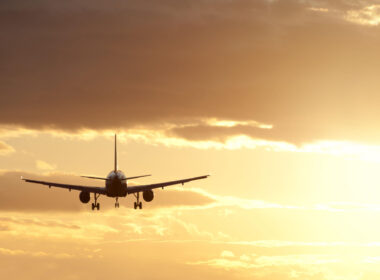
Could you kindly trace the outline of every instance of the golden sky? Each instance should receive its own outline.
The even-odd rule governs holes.
[[[380,99],[380,1],[352,0],[218,0],[108,1],[2,0],[0,7],[0,278],[25,279],[104,279],[169,279],[340,280],[377,280],[380,276],[380,132],[378,123]],[[131,182],[143,184],[210,174],[210,178],[175,187],[155,190],[155,199],[139,211],[133,209],[133,196],[120,199],[120,209],[114,209],[114,199],[100,197],[101,211],[93,211],[78,200],[79,193],[22,183],[19,176],[53,181],[101,186],[102,182],[85,179],[79,175],[105,176],[113,167],[113,133],[118,133],[119,168],[129,176],[154,174]]]

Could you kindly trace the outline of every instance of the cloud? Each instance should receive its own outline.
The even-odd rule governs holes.
[[[55,169],[57,167],[55,166],[50,164],[44,161],[40,160],[36,160],[36,165],[37,169],[45,171],[50,171]]]
[[[32,211],[42,210],[53,211],[77,211],[83,208],[78,198],[79,192],[72,192],[56,189],[53,191],[45,186],[34,185],[26,183],[19,178],[22,176],[33,178],[40,178],[44,180],[50,180],[60,182],[74,183],[74,176],[56,175],[51,175],[39,176],[25,172],[4,172],[0,174],[0,210],[14,211],[13,210],[23,211],[27,210]]]
[[[13,250],[5,248],[0,248],[0,254],[10,256],[21,256],[40,257],[59,258],[70,258],[74,257],[68,254],[51,254],[41,251],[37,252],[33,252],[22,250]]]
[[[121,142],[137,142],[152,146],[160,145],[168,147],[189,147],[197,149],[222,149],[235,150],[244,148],[247,149],[265,149],[266,151],[308,153],[323,154],[338,156],[346,156],[359,159],[364,161],[377,162],[380,160],[380,146],[357,143],[350,141],[318,141],[310,143],[298,143],[292,144],[280,141],[282,137],[276,137],[273,128],[270,124],[264,124],[251,121],[223,120],[215,119],[201,119],[195,120],[191,123],[166,124],[153,127],[143,127],[118,131],[118,140]],[[4,127],[0,127],[0,139],[9,139],[17,137],[52,137],[67,140],[78,140],[89,141],[102,137],[113,139],[115,131],[109,130],[93,130],[85,129],[73,132],[51,129],[47,129],[42,131],[33,129],[23,129],[8,126]],[[40,167],[47,168],[55,167],[54,165],[48,167],[40,162]]]
[[[370,5],[362,8],[361,9],[353,10],[348,11],[346,15],[346,19],[351,22],[363,25],[376,26],[380,23],[380,5]]]
[[[77,225],[64,223],[59,221],[50,219],[51,220],[46,220],[42,221],[36,218],[32,218],[28,217],[24,218],[16,218],[12,216],[0,216],[0,221],[1,223],[12,224],[32,226],[36,226],[53,228],[54,227],[72,229],[80,229],[81,227]]]
[[[341,246],[356,247],[356,246],[363,247],[375,245],[370,243],[365,243],[357,244],[359,243],[336,242],[307,242],[297,241],[277,240],[257,240],[253,241],[239,241],[225,242],[224,244],[247,246],[260,247],[266,248],[297,247],[337,247]]]
[[[233,137],[240,136],[247,136],[251,139],[262,140],[270,141],[275,144],[277,142],[284,142],[283,132],[282,132],[275,128],[264,128],[256,125],[252,125],[236,122],[236,125],[231,125],[236,121],[230,120],[224,122],[229,125],[210,125],[206,124],[182,126],[172,128],[168,133],[171,133],[178,137],[183,138],[187,140],[194,141],[206,141],[225,142]],[[304,138],[303,140],[300,136],[297,141],[289,141],[287,142],[298,144],[305,142],[310,139]]]
[[[224,250],[223,252],[222,250],[221,257],[224,258],[231,258],[235,257],[234,253],[230,251]]]
[[[271,256],[251,254],[250,258],[247,255],[217,258],[204,261],[189,262],[188,265],[199,266],[207,266],[226,271],[226,273],[233,271],[246,275],[250,275],[252,279],[325,279],[327,275],[335,277],[334,270],[328,267],[332,264],[340,263],[342,261],[338,255],[321,255],[309,254],[287,255],[281,255]],[[334,280],[339,278],[330,278]]]
[[[288,205],[276,203],[260,200],[250,199],[225,195],[221,195],[213,194],[209,193],[202,189],[196,188],[189,188],[189,190],[203,195],[210,198],[213,202],[207,205],[203,206],[197,206],[200,208],[207,208],[220,207],[224,208],[231,207],[235,207],[247,210],[256,209],[277,209],[300,210],[304,210],[308,209],[299,205]]]
[[[377,31],[358,24],[352,24],[347,21],[353,18],[365,19],[373,1],[324,1],[318,4],[314,1],[247,1],[243,0],[231,1],[204,0],[180,3],[170,0],[158,3],[154,1],[114,1],[106,5],[98,1],[86,1],[61,3],[57,1],[2,1],[0,8],[1,19],[0,30],[7,42],[0,47],[2,65],[0,69],[0,123],[7,126],[14,125],[20,128],[49,129],[64,131],[120,129],[126,131],[133,128],[159,126],[164,123],[175,124],[207,119],[232,120],[240,124],[238,128],[218,127],[200,127],[172,130],[176,134],[189,139],[221,138],[239,133],[255,138],[296,144],[318,140],[345,140],[380,143],[380,135],[377,122],[379,82],[377,78],[378,45],[380,41]],[[258,129],[241,125],[247,121],[273,125],[271,130]],[[350,11],[359,11],[357,15],[345,16]],[[316,13],[315,9],[326,9],[330,12]]]
[[[14,152],[14,148],[5,143],[0,141],[0,155],[7,155]]]
[[[150,205],[153,207],[186,207],[190,208],[195,207],[206,207],[211,204],[215,202],[214,198],[203,193],[195,191],[188,187],[183,187],[182,189],[180,188],[170,189],[172,188],[166,188],[165,191],[155,191],[155,194],[158,204]]]

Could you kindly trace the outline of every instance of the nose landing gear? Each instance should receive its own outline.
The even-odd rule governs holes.
[[[134,209],[138,209],[136,208],[142,209],[142,202],[139,201],[139,192],[136,193],[138,194],[134,194],[136,198],[136,202],[134,202]]]
[[[115,208],[119,208],[118,196],[117,198],[116,196]]]

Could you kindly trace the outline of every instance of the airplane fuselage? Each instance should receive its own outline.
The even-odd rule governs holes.
[[[109,197],[125,197],[127,194],[127,179],[123,172],[119,170],[115,171],[112,171],[108,174],[105,187],[106,187],[106,195]]]

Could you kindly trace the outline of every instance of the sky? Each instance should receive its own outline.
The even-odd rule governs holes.
[[[380,83],[378,76],[380,69],[380,1],[352,0],[164,0],[160,1],[42,0],[2,0],[0,5],[0,276],[15,279],[53,279],[62,280],[119,278],[147,279],[356,280],[377,280],[380,276],[380,177],[380,134],[379,125]],[[154,176],[132,180],[131,185],[145,184],[211,174],[209,178],[162,190],[155,189],[153,202],[143,202],[143,210],[133,210],[134,196],[120,199],[120,208],[114,209],[114,199],[100,196],[100,211],[91,211],[91,205],[79,202],[79,192],[24,183],[19,177],[66,183],[101,186],[103,182],[86,179],[80,175],[104,177],[113,167],[113,136],[116,132],[118,136],[119,168],[129,176],[150,174]]]

